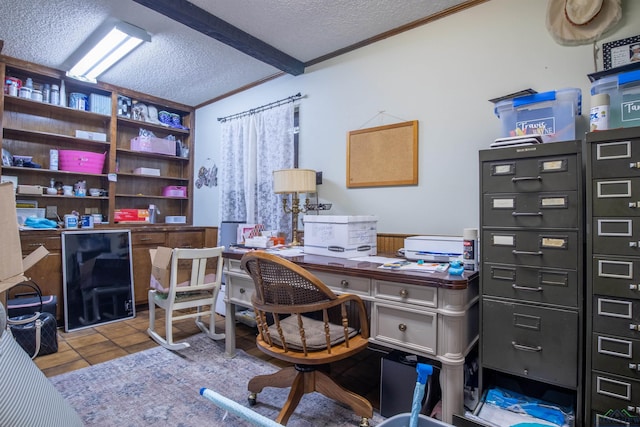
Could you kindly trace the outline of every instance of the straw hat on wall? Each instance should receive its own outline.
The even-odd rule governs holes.
[[[547,7],[546,25],[549,32],[556,42],[563,45],[577,45],[588,44],[598,39],[604,34],[615,27],[620,20],[622,15],[621,0],[549,0]]]

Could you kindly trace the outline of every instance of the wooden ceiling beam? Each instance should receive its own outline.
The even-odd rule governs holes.
[[[252,57],[294,76],[304,73],[305,64],[268,44],[185,0],[132,0],[138,3],[219,41]]]

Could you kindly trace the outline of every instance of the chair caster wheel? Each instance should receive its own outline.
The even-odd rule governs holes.
[[[363,416],[360,422],[359,427],[370,427],[369,420],[368,418],[364,417]]]
[[[248,398],[248,402],[250,406],[253,406],[257,404],[257,394],[255,393],[250,393],[250,394]]]

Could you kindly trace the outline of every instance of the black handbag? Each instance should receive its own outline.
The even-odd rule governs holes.
[[[46,312],[42,312],[42,293],[39,287],[34,283],[24,282],[15,286],[27,286],[32,288],[37,294],[40,300],[40,310],[34,313],[21,315],[7,318],[7,322],[10,332],[18,343],[32,359],[38,356],[54,353],[58,351],[57,332],[57,324],[55,316],[51,313]]]

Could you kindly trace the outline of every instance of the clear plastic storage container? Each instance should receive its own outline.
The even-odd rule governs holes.
[[[610,98],[609,115],[609,129],[640,126],[640,70],[633,71],[604,77],[592,83],[591,92],[592,95],[604,93],[608,94]]]
[[[544,142],[575,140],[577,135],[576,130],[582,130],[583,124],[581,118],[581,108],[582,100],[580,88],[567,88],[559,90],[540,93],[519,97],[498,102],[495,107],[495,115],[501,119],[502,125],[502,137],[523,136],[529,134],[541,135]]]

